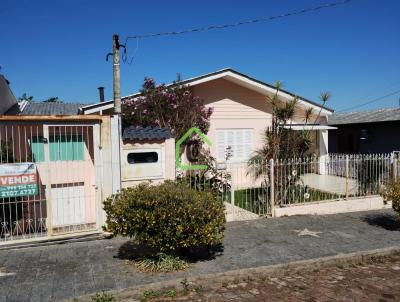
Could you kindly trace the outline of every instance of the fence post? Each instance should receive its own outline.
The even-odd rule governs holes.
[[[345,175],[346,179],[345,186],[345,200],[348,200],[349,178],[349,155],[346,155],[345,160]]]
[[[231,186],[230,191],[231,203],[234,207],[235,204],[234,200],[235,196],[234,189],[234,168],[232,163],[231,166]]]
[[[398,178],[397,172],[398,174],[398,158],[396,157],[393,158],[392,167],[392,179],[395,183],[397,180],[397,176]]]
[[[271,205],[271,216],[274,217],[275,217],[275,193],[274,174],[274,160],[272,157],[270,160],[270,191],[271,197],[270,195]]]

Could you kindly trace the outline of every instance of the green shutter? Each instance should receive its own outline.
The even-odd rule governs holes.
[[[35,162],[43,162],[44,160],[44,146],[43,137],[32,137],[31,147],[32,151],[32,160]]]
[[[50,139],[50,161],[71,161],[84,160],[84,141],[82,136],[67,134],[68,135],[56,136],[52,136]]]
[[[50,161],[55,161],[59,160],[59,137],[53,136],[51,136],[50,139],[49,145]]]
[[[84,144],[83,137],[81,136],[76,136],[78,137],[74,137],[74,140],[72,144],[73,153],[74,157],[73,160],[84,160]]]

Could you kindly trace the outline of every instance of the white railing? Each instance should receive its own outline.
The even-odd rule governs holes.
[[[223,201],[241,210],[259,215],[272,215],[274,207],[283,207],[296,204],[334,200],[344,200],[358,197],[378,195],[384,184],[391,180],[397,179],[400,169],[398,163],[398,156],[393,153],[388,154],[369,154],[365,155],[337,154],[321,157],[296,158],[292,159],[230,163],[218,164],[219,169],[211,169],[207,171],[188,171],[182,178],[196,189],[213,189]]]

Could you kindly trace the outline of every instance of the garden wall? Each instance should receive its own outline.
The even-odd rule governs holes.
[[[341,213],[382,209],[391,208],[392,206],[391,202],[384,203],[382,197],[376,196],[371,196],[373,197],[368,197],[351,199],[347,200],[331,201],[327,201],[303,204],[294,204],[284,207],[276,207],[274,210],[273,217],[277,217],[299,215],[321,215]]]

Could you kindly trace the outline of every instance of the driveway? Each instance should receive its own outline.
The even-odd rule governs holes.
[[[375,211],[319,216],[298,216],[227,223],[223,252],[211,260],[194,262],[186,272],[163,274],[149,274],[137,273],[127,259],[131,258],[134,253],[134,247],[125,239],[121,238],[75,243],[69,243],[31,248],[0,251],[0,301],[55,301],[100,291],[135,286],[170,279],[182,278],[186,276],[195,276],[206,273],[221,272],[235,269],[255,267],[352,252],[369,250],[399,245],[400,239],[400,226],[392,210]]]

